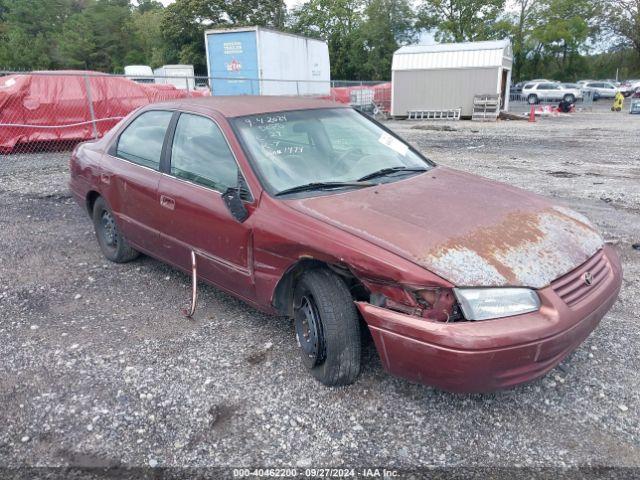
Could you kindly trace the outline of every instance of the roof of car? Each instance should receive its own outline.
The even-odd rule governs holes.
[[[318,98],[277,96],[258,96],[245,95],[241,96],[219,96],[188,98],[153,104],[149,107],[158,108],[158,107],[176,109],[186,108],[201,111],[217,112],[226,117],[235,117],[285,111],[330,108],[346,108],[350,106],[348,105]]]

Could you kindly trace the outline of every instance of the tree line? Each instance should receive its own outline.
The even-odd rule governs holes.
[[[144,64],[154,67],[176,63],[193,64],[197,73],[206,74],[204,35],[206,29],[259,25],[325,39],[329,45],[332,79],[385,80],[390,78],[392,55],[399,46],[430,37],[442,42],[459,42],[511,38],[514,54],[514,80],[543,77],[573,81],[580,77],[612,78],[618,69],[621,78],[640,76],[640,0],[304,0],[289,11],[283,0],[177,0],[166,7],[156,0],[0,0],[0,68],[22,70],[49,69],[85,69],[119,73],[127,64]]]

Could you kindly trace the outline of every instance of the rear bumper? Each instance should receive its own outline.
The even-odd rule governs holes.
[[[587,338],[616,300],[621,286],[622,272],[617,254],[609,246],[602,249],[610,268],[605,280],[578,303],[568,307],[551,286],[538,291],[542,304],[538,312],[482,322],[439,323],[392,311],[359,301],[357,305],[368,325],[384,367],[392,374],[449,391],[465,393],[483,392],[506,388],[538,378],[552,369]]]

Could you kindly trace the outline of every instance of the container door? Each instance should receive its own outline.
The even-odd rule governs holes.
[[[214,34],[209,34],[207,38],[210,70],[210,74],[212,78],[212,95],[260,95],[256,34],[255,30],[247,32],[230,32]]]

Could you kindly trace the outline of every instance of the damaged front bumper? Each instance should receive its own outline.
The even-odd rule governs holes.
[[[617,298],[622,280],[622,271],[618,255],[608,245],[583,265],[538,292],[542,307],[536,312],[486,321],[443,323],[393,311],[364,302],[356,303],[371,332],[383,365],[392,374],[449,391],[462,393],[485,392],[509,387],[538,378],[553,368],[580,345],[595,328]],[[598,281],[591,286],[579,284],[586,275],[591,276],[593,270]]]

